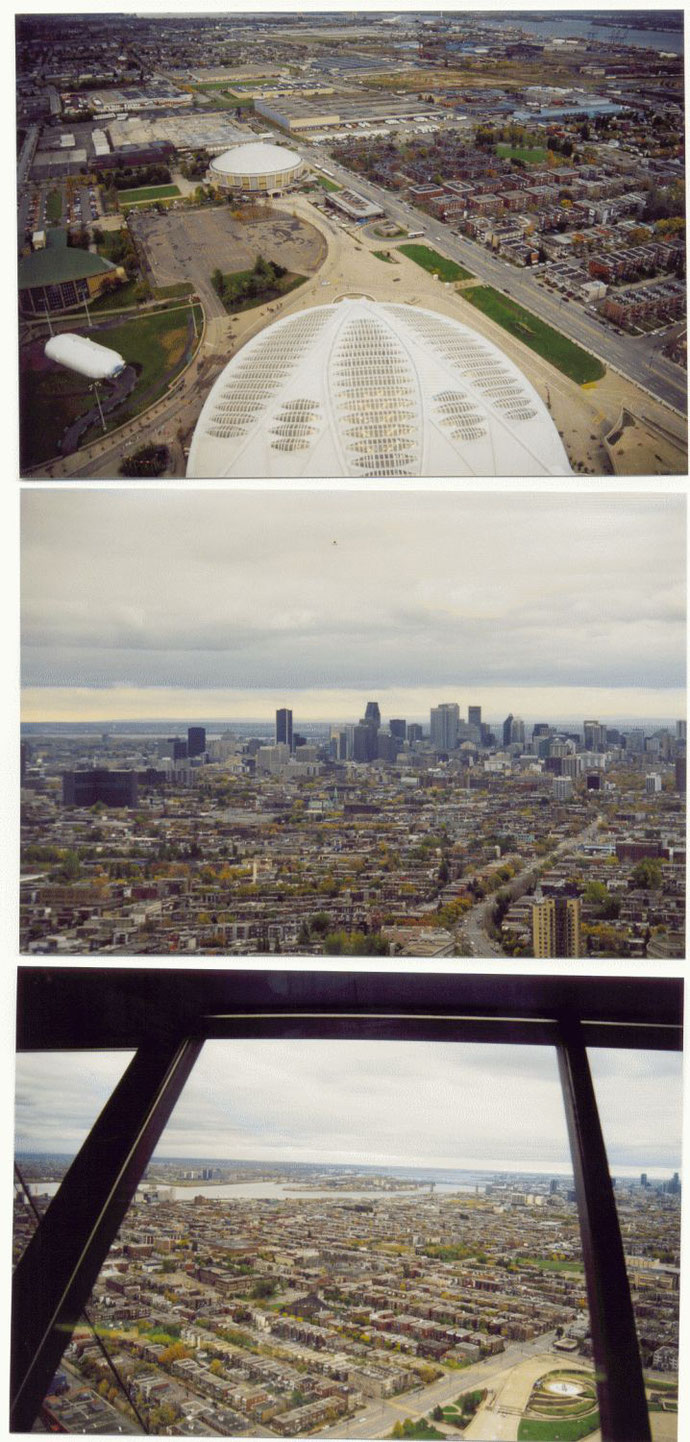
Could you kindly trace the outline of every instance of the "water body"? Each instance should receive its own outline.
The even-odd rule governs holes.
[[[347,1190],[299,1188],[298,1184],[289,1184],[265,1182],[257,1183],[221,1183],[195,1182],[182,1186],[171,1186],[164,1182],[148,1182],[139,1185],[138,1192],[154,1190],[158,1187],[175,1202],[192,1202],[199,1196],[213,1200],[255,1200],[278,1201],[291,1200],[366,1201],[428,1199],[430,1192],[428,1187],[402,1188],[389,1192],[376,1189]],[[459,1193],[474,1193],[476,1187],[457,1183],[442,1183],[435,1185],[433,1195]],[[53,1197],[61,1184],[56,1181],[30,1183],[30,1190],[33,1196],[47,1195]]]
[[[682,56],[684,49],[684,36],[682,27],[666,30],[645,29],[627,25],[624,18],[609,25],[592,24],[592,19],[563,16],[536,21],[527,14],[513,12],[507,23],[518,27],[528,35],[537,39],[550,38],[582,38],[604,44],[648,49]],[[483,17],[487,24],[502,28],[500,21]]]

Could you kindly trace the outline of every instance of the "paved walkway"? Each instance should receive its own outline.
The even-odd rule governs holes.
[[[553,1352],[543,1352],[510,1369],[503,1382],[498,1385],[492,1397],[479,1410],[465,1431],[464,1436],[474,1442],[516,1442],[520,1420],[527,1406],[535,1383],[546,1373],[565,1366],[563,1358],[557,1358]],[[579,1370],[589,1378],[593,1378],[593,1368],[581,1363],[574,1363],[567,1359],[568,1370]]]

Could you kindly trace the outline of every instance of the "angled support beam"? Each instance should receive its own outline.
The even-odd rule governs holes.
[[[629,1284],[617,1211],[582,1028],[578,1023],[564,1023],[557,1053],[573,1165],[593,1346],[602,1438],[604,1442],[651,1442],[650,1424]]]
[[[13,1280],[11,1392],[11,1430],[30,1432],[64,1351],[153,1152],[197,1058],[203,1042],[175,1039],[139,1048],[68,1171],[54,1199],[16,1267]]]

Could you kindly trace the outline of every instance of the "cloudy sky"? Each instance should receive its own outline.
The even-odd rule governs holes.
[[[685,502],[680,494],[353,492],[94,491],[24,491],[22,536],[24,720],[269,718],[276,704],[291,704],[299,720],[356,720],[367,697],[378,697],[384,715],[424,716],[441,699],[483,705],[486,718],[502,719],[509,709],[528,718],[565,719],[581,715],[675,717],[685,714]]]
[[[551,1048],[475,1045],[255,1040],[207,1043],[157,1150],[158,1156],[340,1163],[569,1170],[569,1155],[555,1055]],[[590,1057],[611,1167],[667,1175],[680,1166],[681,1064],[678,1055],[591,1050]],[[126,1054],[66,1054],[20,1055],[17,1060],[16,1146],[19,1151],[71,1152],[76,1149],[128,1061]]]

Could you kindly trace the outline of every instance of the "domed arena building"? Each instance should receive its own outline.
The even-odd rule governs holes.
[[[565,450],[547,407],[520,371],[495,345],[456,320],[411,305],[354,299],[317,307],[274,322],[237,353],[217,378],[200,413],[189,453],[187,476],[194,479],[261,478],[560,476],[572,473]]]
[[[225,189],[253,194],[278,194],[303,175],[306,168],[304,161],[297,153],[281,146],[262,142],[255,142],[232,147],[212,160],[207,173],[211,183]]]

